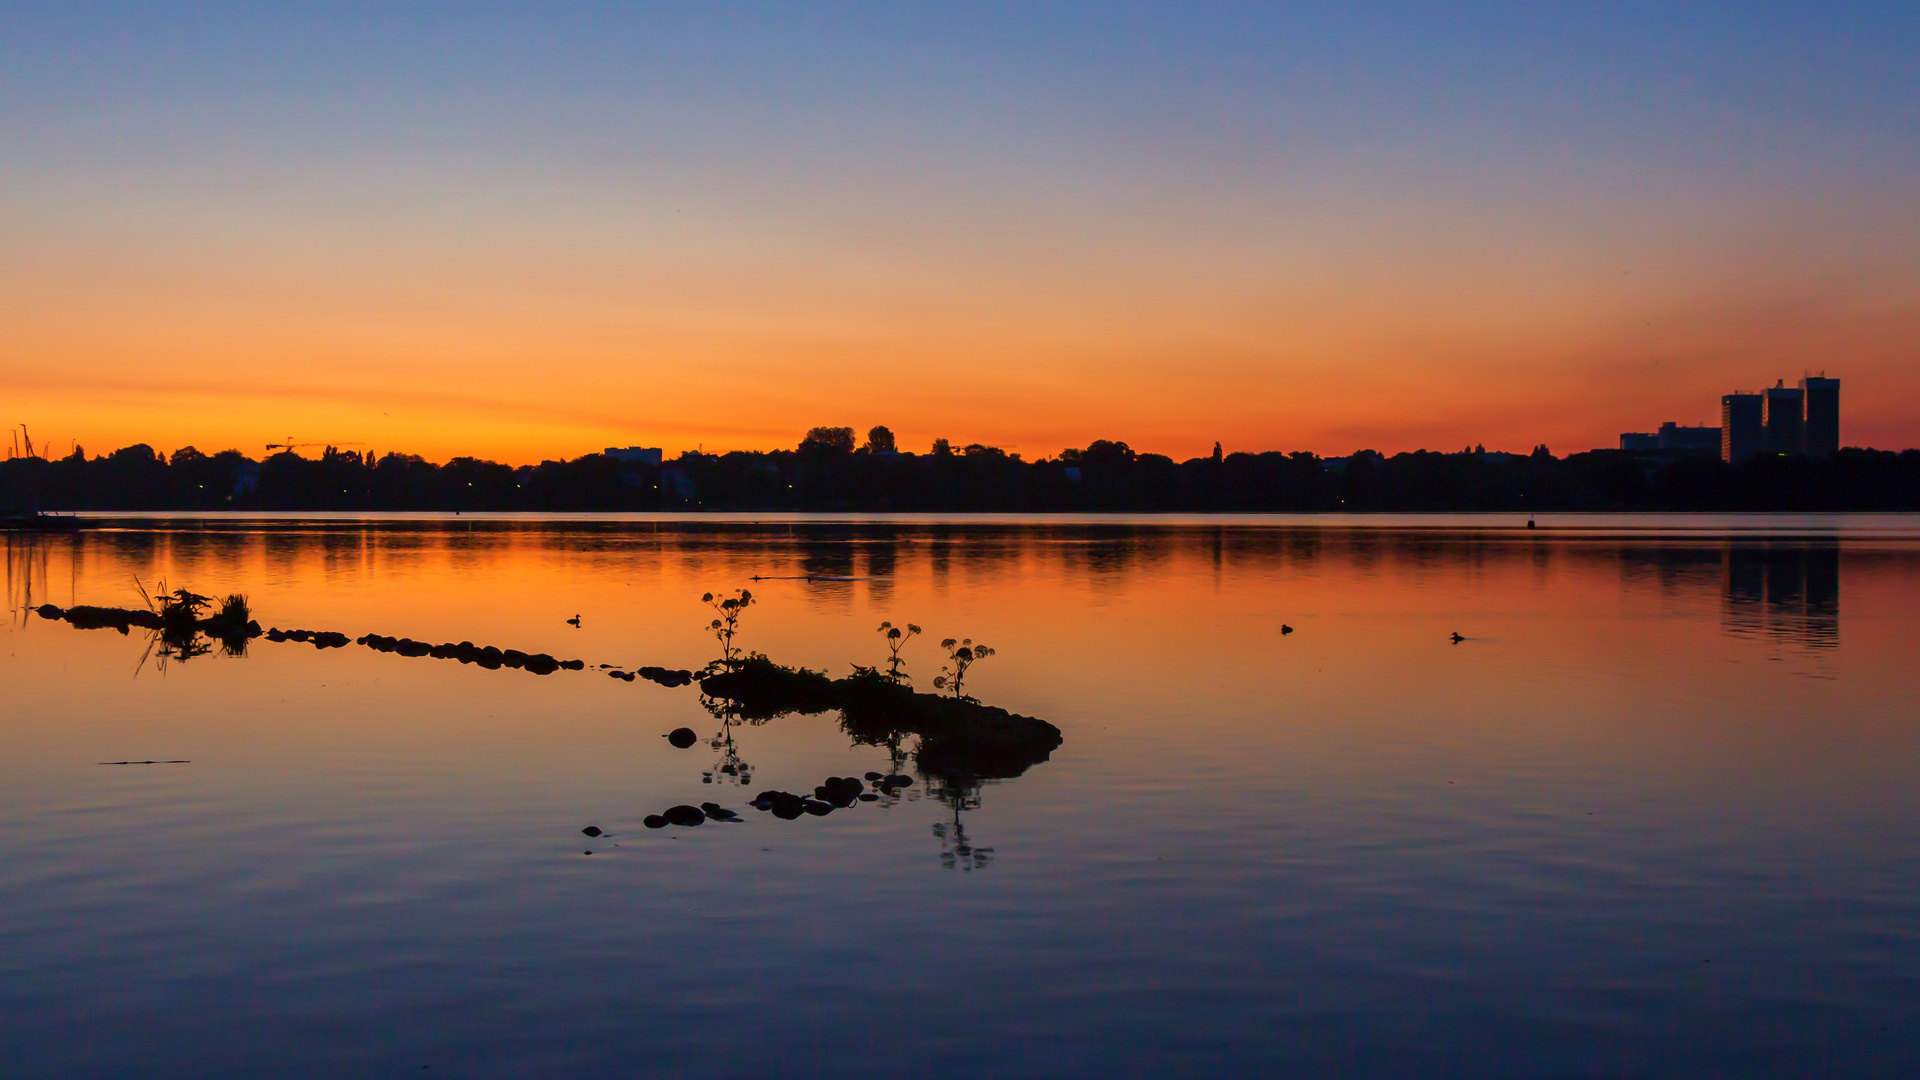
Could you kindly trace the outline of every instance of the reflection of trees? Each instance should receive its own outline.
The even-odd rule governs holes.
[[[30,609],[49,599],[48,566],[49,545],[43,537],[8,532],[6,542],[6,567],[10,610],[23,626],[26,622]]]

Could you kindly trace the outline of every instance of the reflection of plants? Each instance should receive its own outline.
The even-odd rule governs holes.
[[[968,670],[976,663],[995,654],[995,650],[984,645],[974,645],[970,639],[957,640],[951,638],[941,641],[941,647],[949,652],[949,664],[942,669],[942,675],[934,679],[935,688],[950,689],[954,697],[970,700],[963,692],[963,680]]]
[[[884,635],[890,653],[887,676],[892,682],[899,683],[911,680],[904,674],[904,663],[899,654],[907,641],[922,632],[921,627],[913,624],[907,624],[904,630],[884,620],[876,630]]]
[[[733,670],[740,665],[740,651],[734,643],[741,617],[745,609],[754,603],[754,599],[749,591],[740,588],[733,597],[717,597],[711,593],[704,594],[701,601],[711,606],[719,616],[709,624],[709,629],[715,636],[722,649],[722,657],[715,663],[723,670]]]
[[[941,842],[940,860],[943,867],[968,872],[986,867],[992,862],[993,849],[978,847],[966,833],[961,818],[962,809],[977,809],[980,804],[978,798],[953,797],[945,799],[953,810],[952,822],[932,825],[932,832]]]
[[[714,713],[722,720],[721,730],[707,741],[711,749],[720,752],[720,757],[714,766],[704,772],[702,778],[703,783],[723,782],[729,781],[743,786],[752,783],[752,766],[741,759],[733,735],[733,728],[743,721],[738,716],[728,715],[721,710]]]
[[[217,642],[227,656],[242,657],[246,655],[251,622],[248,600],[243,594],[230,594],[220,602],[219,610],[209,617],[202,615],[214,606],[214,598],[182,588],[170,590],[162,579],[151,592],[136,576],[135,584],[147,606],[159,623],[152,631],[152,637],[136,671],[142,669],[149,657],[157,657],[160,670],[164,672],[170,661],[185,661],[211,653]]]

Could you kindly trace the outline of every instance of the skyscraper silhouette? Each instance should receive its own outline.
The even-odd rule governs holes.
[[[1801,453],[1803,449],[1804,409],[1804,395],[1800,389],[1784,387],[1784,380],[1777,380],[1776,387],[1763,391],[1763,447],[1767,453],[1784,455]]]
[[[1803,415],[1801,451],[1811,456],[1829,457],[1839,449],[1839,392],[1840,380],[1823,377],[1804,377],[1799,384],[1804,410]]]
[[[1762,449],[1763,423],[1762,397],[1757,394],[1733,393],[1722,397],[1722,458],[1729,463],[1738,463],[1746,460]]]

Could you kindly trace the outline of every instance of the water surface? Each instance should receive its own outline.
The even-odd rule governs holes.
[[[1157,1075],[1204,1070],[1358,1076],[1901,1075],[1920,1069],[1920,794],[1915,793],[1920,529],[1904,518],[1549,518],[1531,532],[1504,518],[1125,520],[351,518],[303,515],[277,520],[117,519],[69,537],[11,538],[0,750],[0,1056],[8,1076],[405,1075],[498,1076]],[[926,627],[904,653],[917,684],[930,690],[944,636],[996,646],[966,684],[981,700],[1058,724],[1064,745],[1016,778],[957,788],[925,775],[901,797],[789,823],[745,808],[751,793],[914,764],[844,735],[834,715],[786,716],[677,751],[661,735],[683,725],[718,734],[697,690],[610,679],[596,666],[696,668],[715,655],[700,594],[746,586],[760,599],[743,624],[747,647],[836,675],[882,661],[881,620]],[[244,655],[165,661],[139,632],[83,631],[23,614],[29,604],[137,604],[136,580],[248,595],[263,624],[496,645],[586,660],[589,670],[547,675],[257,639]],[[646,830],[644,815],[707,800],[742,811],[745,824]]]

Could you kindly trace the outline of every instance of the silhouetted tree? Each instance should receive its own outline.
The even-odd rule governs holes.
[[[812,427],[799,446],[800,452],[852,453],[855,443],[854,429],[850,427]]]

